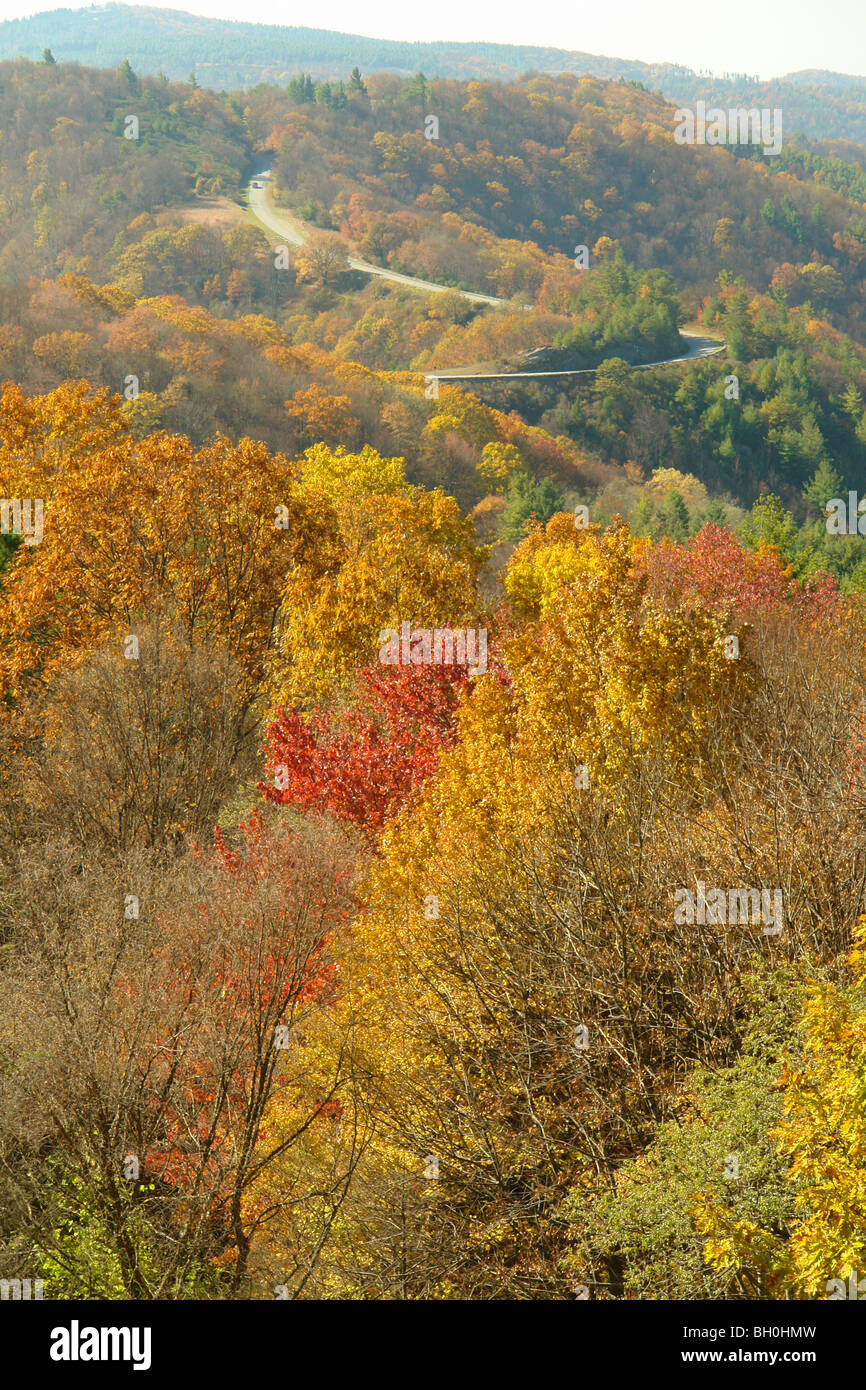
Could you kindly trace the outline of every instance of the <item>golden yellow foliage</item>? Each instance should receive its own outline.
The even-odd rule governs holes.
[[[775,1133],[779,1152],[789,1160],[787,1179],[795,1190],[798,1216],[787,1239],[752,1222],[734,1221],[723,1199],[708,1190],[695,1206],[698,1228],[707,1238],[703,1257],[718,1269],[747,1269],[774,1298],[848,1298],[848,1278],[853,1274],[857,1283],[866,1269],[866,1006],[866,918],[861,918],[848,960],[851,978],[847,986],[815,981],[808,993],[799,1026],[804,1047],[803,1061],[787,1063],[779,1080],[784,1092],[784,1118]]]
[[[271,638],[285,574],[300,557],[316,526],[308,506],[290,492],[296,469],[284,456],[272,456],[264,446],[245,439],[236,444],[220,438],[197,452],[184,437],[161,434],[138,441],[129,430],[119,401],[89,390],[85,383],[67,383],[48,395],[27,399],[15,388],[7,388],[0,409],[4,439],[0,454],[0,495],[44,501],[44,534],[40,544],[20,547],[5,574],[0,596],[0,620],[5,638],[0,659],[0,689],[5,696],[18,695],[52,671],[85,655],[105,633],[127,634],[136,615],[161,609],[170,612],[190,631],[231,651],[246,674],[252,697]],[[289,526],[276,526],[276,507],[288,508]]]
[[[268,692],[272,707],[329,698],[348,680],[356,667],[378,660],[380,632],[406,621],[420,627],[463,626],[472,621],[478,606],[476,579],[486,551],[476,546],[472,521],[461,516],[457,502],[438,491],[428,492],[403,483],[401,460],[383,460],[370,448],[357,455],[330,454],[323,446],[308,452],[296,496],[308,498],[311,506],[327,520],[316,549],[288,573],[279,616],[277,649],[271,663]]]

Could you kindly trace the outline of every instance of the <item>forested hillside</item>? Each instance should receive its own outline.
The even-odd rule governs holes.
[[[863,1266],[866,1051],[865,544],[853,494],[866,487],[866,154],[856,143],[786,139],[778,158],[753,147],[678,144],[673,105],[633,81],[543,72],[511,80],[367,71],[333,34],[322,61],[226,94],[136,71],[21,58],[0,63],[0,982],[0,1279],[41,1280],[52,1300],[817,1301]],[[858,89],[834,86],[857,122]],[[830,526],[834,498],[853,526]]]
[[[0,23],[0,58],[39,58],[48,46],[59,60],[112,67],[127,59],[140,71],[183,81],[193,69],[200,83],[216,90],[252,88],[262,82],[283,85],[300,70],[324,80],[337,81],[357,64],[366,71],[409,76],[420,70],[440,78],[512,81],[528,73],[585,75],[637,83],[679,104],[704,98],[709,105],[783,107],[789,135],[800,133],[810,138],[862,141],[866,138],[866,77],[814,70],[791,73],[764,83],[744,72],[709,76],[675,63],[649,63],[557,48],[485,43],[402,42],[307,27],[270,25],[211,19],[176,10],[109,3],[74,11],[62,8]]]
[[[0,209],[2,216],[0,275],[5,283],[18,282],[29,273],[52,274],[72,269],[107,276],[118,235],[142,216],[147,219],[164,206],[181,202],[198,188],[237,194],[249,152],[240,116],[231,105],[204,92],[138,76],[127,66],[115,71],[88,70],[45,63],[0,63]],[[127,115],[136,117],[137,128],[127,124]]]
[[[717,519],[734,519],[766,490],[780,494],[796,525],[813,528],[799,543],[800,565],[841,563],[823,554],[813,506],[801,494],[818,472],[830,466],[844,488],[863,485],[863,265],[866,254],[863,165],[845,148],[787,144],[779,161],[745,148],[685,148],[673,142],[671,106],[631,86],[588,79],[542,78],[510,85],[353,76],[337,86],[294,77],[285,89],[263,86],[242,100],[140,77],[128,65],[113,73],[22,62],[6,66],[2,82],[5,239],[0,256],[7,305],[0,340],[4,373],[38,391],[80,374],[119,392],[133,376],[144,395],[137,414],[202,439],[214,427],[279,445],[293,381],[246,390],[253,370],[225,366],[269,333],[271,346],[321,350],[376,372],[431,372],[480,364],[504,370],[540,344],[548,345],[547,367],[609,366],[597,377],[472,384],[474,393],[557,437],[568,436],[601,473],[619,470],[619,489],[582,495],[602,519],[620,509],[634,521],[688,535],[715,497]],[[306,228],[307,243],[275,266],[274,237],[245,211],[243,192],[249,173],[270,156],[276,203]],[[726,360],[635,375],[616,365],[679,355],[677,324],[699,322],[729,346]],[[507,300],[499,308],[474,305],[452,293],[428,297],[349,269],[349,252],[394,270]],[[670,516],[641,484],[665,466],[698,480],[697,506],[681,496]],[[448,489],[477,503],[476,461],[449,473]],[[383,448],[399,437],[354,406],[342,408]],[[339,402],[346,390],[325,372],[316,387]],[[208,312],[197,319],[162,302],[168,295]],[[440,121],[436,140],[423,136],[429,112]],[[582,242],[591,269],[577,268],[573,252]],[[66,286],[59,300],[43,282],[47,274]],[[31,110],[45,112],[37,140],[29,123]],[[124,136],[129,116],[138,119],[138,139]],[[226,379],[217,396],[209,387],[213,372]],[[732,369],[740,395],[725,398]],[[114,286],[101,295],[80,281]]]
[[[321,207],[334,224],[346,220],[362,251],[433,274],[447,263],[468,269],[485,239],[462,223],[479,224],[500,238],[571,256],[576,242],[592,246],[602,237],[614,239],[637,265],[668,270],[682,286],[708,286],[722,268],[765,290],[783,265],[797,267],[790,286],[845,325],[857,322],[863,306],[863,262],[866,250],[861,163],[813,156],[799,161],[791,150],[782,165],[749,145],[720,148],[678,145],[673,141],[674,109],[661,99],[626,85],[573,78],[537,78],[511,85],[423,81],[377,78],[343,110],[290,90],[289,103],[271,87],[250,94],[247,117],[256,138],[279,151],[273,168],[278,185]],[[427,112],[437,115],[440,134],[437,140],[423,138]],[[513,288],[538,290],[536,280],[519,279]],[[498,282],[499,293],[513,292],[506,281]]]

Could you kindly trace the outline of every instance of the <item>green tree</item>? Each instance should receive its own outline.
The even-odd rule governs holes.
[[[855,423],[859,424],[863,414],[863,405],[862,394],[852,381],[847,387],[841,399],[842,406],[845,411]]]
[[[565,501],[550,479],[545,477],[537,481],[527,472],[521,472],[512,477],[507,488],[505,508],[503,512],[501,536],[505,540],[520,541],[526,533],[526,523],[534,516],[542,525],[563,508]]]
[[[727,513],[723,504],[717,499],[712,499],[708,507],[705,509],[700,518],[701,526],[708,525],[725,526],[727,523]]]
[[[642,537],[651,537],[653,528],[652,523],[656,512],[656,508],[652,498],[647,491],[643,490],[630,519],[630,526],[634,535]]]
[[[736,360],[745,361],[749,355],[748,346],[751,328],[748,312],[748,295],[744,289],[738,289],[728,302],[723,321],[725,333],[731,356]]]
[[[831,463],[827,460],[823,459],[812,477],[803,489],[802,493],[803,497],[817,508],[820,515],[824,516],[827,503],[832,499],[840,496],[843,488],[843,479]]]
[[[750,548],[757,550],[762,546],[772,546],[777,549],[781,562],[785,565],[793,565],[795,574],[800,575],[807,570],[812,557],[812,547],[806,549],[794,518],[777,496],[770,494],[757,498],[750,514],[741,524],[739,535]]]
[[[690,530],[690,517],[688,508],[680,492],[671,488],[665,495],[664,499],[656,515],[653,528],[657,539],[664,537],[681,542],[687,541]]]
[[[419,71],[407,84],[407,96],[421,105],[425,104],[427,92],[427,80],[425,74]]]
[[[128,59],[124,59],[120,66],[119,70],[121,75],[126,81],[127,87],[130,91],[135,92],[139,90],[139,83],[138,78],[131,66]]]
[[[782,1046],[795,1044],[796,990],[783,974],[765,981],[767,996],[751,1022],[741,1057],[731,1067],[717,1072],[697,1071],[688,1087],[682,1118],[661,1125],[647,1151],[618,1170],[615,1191],[597,1198],[588,1208],[584,1197],[575,1195],[571,1203],[577,1235],[575,1254],[568,1260],[575,1280],[591,1286],[595,1297],[692,1300],[755,1297],[755,1288],[730,1268],[712,1268],[705,1260],[705,1237],[695,1222],[695,1195],[710,1186],[724,1193],[737,1220],[782,1229],[794,1216],[795,1195],[786,1181],[785,1163],[770,1132],[783,1113],[779,1082]]]
[[[615,395],[623,389],[628,379],[630,370],[629,365],[625,360],[619,357],[611,357],[603,361],[596,370],[592,388],[595,395],[602,398],[611,395]]]

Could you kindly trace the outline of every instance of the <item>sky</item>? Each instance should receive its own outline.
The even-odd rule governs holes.
[[[763,79],[810,67],[866,75],[866,0],[723,0],[593,0],[583,4],[561,0],[532,0],[532,4],[516,4],[501,0],[438,0],[410,5],[401,0],[317,0],[315,7],[290,7],[278,0],[202,0],[149,0],[150,5],[217,18],[284,25],[295,24],[381,38],[408,40],[489,41],[554,47],[648,62],[676,62],[700,71],[749,73]],[[56,8],[85,8],[76,0],[39,4],[29,0],[0,0],[0,19],[21,18]]]

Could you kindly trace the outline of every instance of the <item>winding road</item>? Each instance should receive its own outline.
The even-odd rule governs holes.
[[[306,237],[299,224],[284,213],[276,211],[268,197],[270,170],[266,168],[253,175],[248,191],[249,208],[256,220],[269,231],[295,246],[303,246]],[[353,270],[430,293],[453,292],[471,302],[500,306],[512,305],[513,301],[480,293],[455,289],[407,275],[349,256],[348,265]],[[488,380],[516,378],[534,378],[591,375],[597,368],[500,372],[476,372],[470,368],[439,371],[431,370],[418,373],[430,381]],[[631,364],[635,370],[684,362],[725,352],[726,344],[699,334],[682,330],[680,336],[689,343],[688,350],[679,356],[648,363]],[[524,305],[524,309],[531,310],[532,305]]]
[[[285,214],[278,214],[268,198],[268,188],[264,182],[268,177],[269,171],[265,170],[255,176],[250,185],[248,192],[250,210],[260,223],[269,230],[295,245],[304,245],[305,237],[296,224],[287,218]],[[349,256],[348,264],[351,269],[413,288],[435,293],[440,293],[452,288],[410,276]],[[469,301],[497,306],[509,303],[503,299],[479,293],[451,289]]]
[[[447,372],[430,371],[423,374],[429,379],[458,381],[463,380],[479,380],[526,377],[530,378],[587,375],[593,374],[598,368],[592,368],[537,371],[485,372],[463,371],[457,368]],[[645,363],[628,364],[635,370],[688,361],[725,352],[726,344],[713,339],[680,329],[680,337],[689,342],[688,351],[676,357]]]

